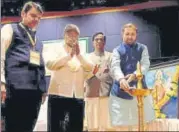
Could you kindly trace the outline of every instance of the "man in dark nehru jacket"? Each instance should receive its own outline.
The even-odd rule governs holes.
[[[44,64],[42,56],[42,43],[38,39],[35,34],[36,28],[39,23],[43,13],[42,7],[38,4],[34,2],[27,2],[23,7],[21,13],[21,22],[14,24],[5,24],[1,29],[1,90],[6,94],[5,103],[5,132],[32,132],[36,123],[39,111],[41,105],[44,101],[46,96],[46,90],[45,71]]]

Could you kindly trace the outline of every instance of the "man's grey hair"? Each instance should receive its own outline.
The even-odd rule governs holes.
[[[79,35],[80,33],[80,31],[77,25],[73,24],[68,24],[65,26],[64,33],[64,34],[70,31],[74,31],[78,33]]]

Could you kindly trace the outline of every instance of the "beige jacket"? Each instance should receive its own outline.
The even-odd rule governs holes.
[[[63,96],[68,97],[83,98],[84,96],[84,88],[85,72],[87,71],[91,71],[93,67],[93,65],[86,61],[85,57],[81,55],[77,56],[75,56],[72,58],[68,55],[64,48],[64,45],[60,45],[59,43],[59,46],[55,48],[57,50],[53,51],[54,57],[55,58],[48,58],[47,62],[46,60],[46,65],[48,69],[52,71],[51,78],[48,91],[48,94]]]

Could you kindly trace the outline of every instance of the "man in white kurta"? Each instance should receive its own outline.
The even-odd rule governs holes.
[[[84,95],[84,86],[85,72],[87,71],[91,71],[93,67],[92,64],[88,63],[80,53],[80,51],[78,43],[78,38],[80,33],[79,29],[76,25],[70,24],[65,27],[64,34],[64,44],[62,45],[57,46],[53,52],[53,54],[57,54],[53,58],[49,58],[46,63],[47,68],[52,71],[52,73],[48,92],[49,96],[48,103],[48,131],[70,132],[74,131],[75,132],[82,132],[83,128],[83,123],[84,103],[83,99]]]

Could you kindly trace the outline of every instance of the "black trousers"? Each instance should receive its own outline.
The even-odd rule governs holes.
[[[49,95],[48,104],[48,120],[47,118],[48,126],[48,132],[81,132],[83,131],[83,127],[84,103],[83,99],[69,98],[53,95]]]
[[[40,90],[23,90],[9,89],[7,95],[5,102],[5,131],[8,132],[32,132],[35,126],[40,108],[42,99],[42,94]]]

